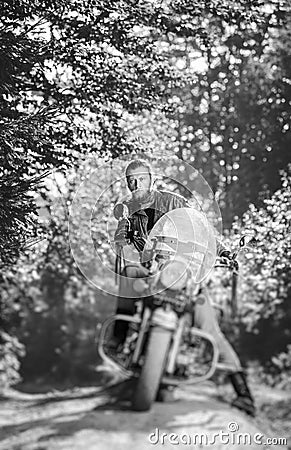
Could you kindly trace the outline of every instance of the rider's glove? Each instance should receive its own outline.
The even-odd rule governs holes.
[[[121,219],[118,224],[114,237],[114,242],[119,245],[122,246],[124,246],[128,244],[130,240],[129,233],[129,224],[127,219]]]
[[[219,255],[220,257],[225,258],[229,260],[233,258],[232,257],[231,252],[227,250],[223,250]]]
[[[227,250],[223,250],[220,254],[219,256],[222,258],[225,258],[226,264],[230,265],[235,271],[237,271],[239,267],[237,262],[236,259],[233,259],[233,256],[231,252]]]

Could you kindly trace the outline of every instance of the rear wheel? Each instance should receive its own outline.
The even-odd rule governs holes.
[[[137,385],[133,398],[132,405],[133,409],[137,411],[144,411],[149,410],[156,397],[158,390],[165,365],[172,334],[172,331],[159,327],[154,327],[150,332],[150,334],[146,351],[145,358],[141,373]]]

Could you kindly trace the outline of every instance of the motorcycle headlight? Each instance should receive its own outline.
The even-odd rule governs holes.
[[[179,290],[185,287],[187,281],[188,275],[188,271],[187,266],[184,262],[178,261],[171,261],[161,270],[160,281],[165,288],[173,290]]]
[[[136,279],[133,283],[133,288],[135,291],[139,293],[143,292],[148,288],[148,284],[144,280],[140,278],[141,279]]]

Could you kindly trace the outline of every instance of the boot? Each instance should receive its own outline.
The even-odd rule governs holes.
[[[242,372],[236,372],[229,375],[231,382],[238,397],[232,402],[232,406],[234,406],[244,411],[251,416],[255,416],[255,409],[254,400],[252,396],[248,387],[245,374],[241,371]]]

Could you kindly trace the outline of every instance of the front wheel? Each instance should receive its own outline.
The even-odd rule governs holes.
[[[165,365],[172,334],[172,331],[159,327],[154,327],[150,332],[150,334],[146,351],[144,363],[142,369],[135,392],[133,397],[132,404],[133,409],[137,411],[145,411],[149,410],[156,397],[163,372]]]

